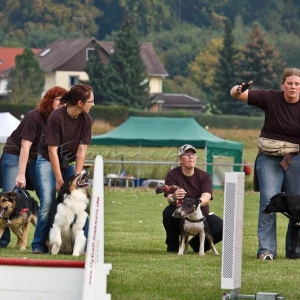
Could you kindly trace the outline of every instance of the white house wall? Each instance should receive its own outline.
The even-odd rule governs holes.
[[[8,80],[6,78],[2,78],[1,80],[0,78],[0,96],[8,95],[6,94],[8,93],[7,88]]]
[[[150,91],[149,91],[151,94],[162,93],[162,78],[160,77],[149,77],[149,85]]]
[[[45,91],[46,91],[55,86],[59,86],[64,88],[68,90],[71,86],[70,85],[70,77],[74,76],[75,78],[77,75],[80,80],[88,80],[88,75],[84,72],[77,72],[71,71],[73,72],[65,71],[56,71],[55,73],[51,72],[52,73],[46,73],[45,76]]]

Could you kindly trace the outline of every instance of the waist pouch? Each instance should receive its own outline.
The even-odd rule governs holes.
[[[258,139],[258,147],[260,151],[267,155],[272,156],[283,156],[286,154],[299,152],[299,144],[290,143],[290,142],[276,140],[260,137]]]

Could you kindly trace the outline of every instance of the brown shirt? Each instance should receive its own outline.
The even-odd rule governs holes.
[[[267,138],[284,141],[287,141],[293,143],[300,144],[300,101],[293,103],[288,103],[284,98],[283,91],[269,90],[265,90],[249,90],[248,99],[248,104],[258,107],[265,112],[265,121],[261,130],[261,136]]]
[[[73,118],[68,115],[66,107],[62,107],[52,112],[48,119],[46,126],[45,132],[42,136],[41,141],[38,148],[39,153],[46,159],[49,160],[48,145],[58,146],[58,153],[62,167],[66,167],[68,163],[76,161],[76,153],[79,145],[82,144],[87,145],[91,143],[91,135],[92,119],[87,113],[83,113],[79,114],[78,118]]]
[[[169,171],[165,179],[165,185],[176,185],[183,189],[187,192],[186,197],[196,198],[200,198],[202,194],[206,192],[212,194],[212,181],[210,175],[206,172],[197,168],[194,168],[194,174],[191,176],[185,176],[182,172],[181,165]],[[201,207],[201,209],[204,215],[207,215],[209,212],[209,205]]]
[[[29,141],[32,143],[29,153],[29,159],[36,159],[38,153],[37,149],[42,133],[44,132],[46,121],[37,109],[34,109],[27,113],[25,117],[21,121],[19,125],[12,133],[7,139],[3,149],[3,153],[6,153],[19,156],[20,155],[21,143],[22,139]]]

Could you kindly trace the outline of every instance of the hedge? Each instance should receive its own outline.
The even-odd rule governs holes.
[[[120,106],[113,106],[95,105],[90,111],[90,115],[94,120],[99,119],[111,124],[113,126],[118,126],[124,122],[129,116],[134,116],[145,117],[149,116],[166,117],[192,117],[203,127],[230,129],[232,128],[249,129],[261,129],[264,119],[263,117],[254,117],[231,115],[218,115],[196,114],[189,112],[178,110],[179,111],[157,112],[153,112],[137,110],[132,109]],[[26,113],[36,107],[32,105],[0,103],[0,112],[9,112],[17,118],[20,119],[22,115],[26,115]]]

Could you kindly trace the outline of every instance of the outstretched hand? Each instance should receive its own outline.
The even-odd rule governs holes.
[[[249,85],[250,87],[253,83],[253,80],[252,80],[247,83],[243,83],[238,86],[237,91],[238,94],[241,94],[249,88]]]

